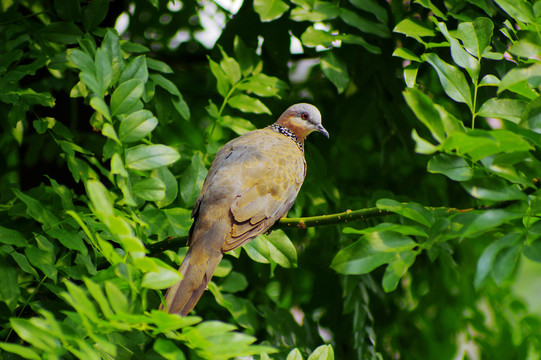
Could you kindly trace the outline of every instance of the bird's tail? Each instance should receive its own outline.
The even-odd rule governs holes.
[[[187,315],[195,306],[209,283],[215,270],[223,256],[221,246],[225,239],[227,232],[227,225],[224,220],[219,220],[210,227],[200,226],[193,233],[190,247],[185,258],[180,266],[179,271],[183,278],[173,286],[169,288],[165,296],[165,306],[159,306],[164,309],[170,313],[178,313],[183,316]]]

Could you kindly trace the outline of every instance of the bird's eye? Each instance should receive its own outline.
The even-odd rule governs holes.
[[[309,117],[308,113],[305,112],[301,114],[301,118],[304,120],[307,120]]]

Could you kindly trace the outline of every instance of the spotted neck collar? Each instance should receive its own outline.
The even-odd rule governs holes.
[[[296,136],[291,130],[281,125],[275,123],[275,124],[269,126],[271,130],[275,131],[289,138],[294,141],[301,150],[304,151],[304,147],[303,144]]]

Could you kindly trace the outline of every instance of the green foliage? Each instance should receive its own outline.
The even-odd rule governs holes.
[[[150,0],[133,4],[103,0],[6,1],[0,5],[0,110],[3,114],[0,145],[0,358],[131,359],[224,359],[254,356],[261,359],[488,358],[492,359],[535,358],[541,355],[539,307],[537,303],[541,241],[539,193],[541,130],[539,5],[526,0],[385,2],[372,0],[328,1],[245,1],[236,14],[212,2]],[[330,141],[311,136],[305,148],[309,174],[289,217],[314,216],[375,207],[367,221],[315,228],[277,230],[257,238],[225,257],[192,316],[182,317],[158,310],[164,290],[180,279],[176,270],[187,250],[176,241],[187,237],[191,222],[190,213],[215,152],[233,137],[272,123],[287,106],[304,100],[319,106]],[[213,44],[199,35],[208,32],[207,18],[223,19],[218,40]],[[120,24],[119,18],[130,19],[119,35]]]

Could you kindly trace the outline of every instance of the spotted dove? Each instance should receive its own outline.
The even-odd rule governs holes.
[[[272,227],[277,220],[286,215],[296,198],[306,174],[306,164],[304,156],[304,141],[307,135],[314,131],[320,132],[328,138],[329,134],[321,124],[321,116],[317,108],[309,104],[301,103],[289,107],[274,124],[265,128],[249,132],[229,142],[219,150],[210,168],[192,212],[194,221],[189,234],[189,250],[179,269],[183,279],[167,290],[164,309],[171,313],[188,314],[195,306],[210,280],[224,253],[238,247]]]

